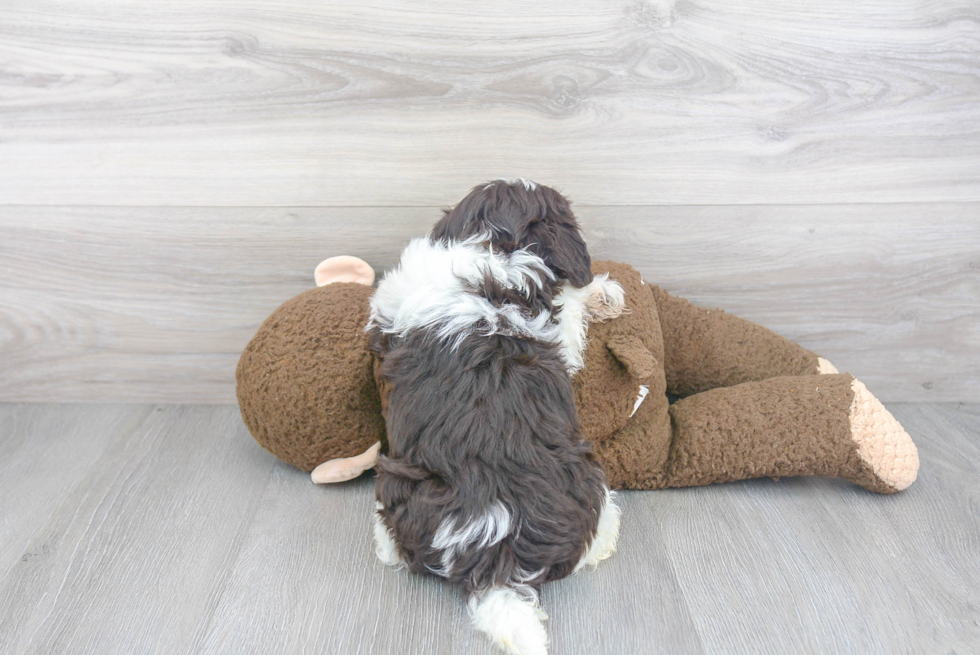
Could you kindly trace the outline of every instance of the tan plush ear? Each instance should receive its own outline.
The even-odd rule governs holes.
[[[335,282],[353,282],[371,286],[375,278],[375,273],[372,267],[362,259],[351,256],[335,256],[322,261],[316,268],[314,272],[315,283],[318,287]]]
[[[626,367],[630,374],[640,380],[646,380],[654,376],[658,367],[658,363],[655,357],[637,336],[624,335],[612,337],[606,343],[607,349]]]

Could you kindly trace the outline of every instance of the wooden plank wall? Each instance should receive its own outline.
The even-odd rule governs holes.
[[[785,2],[701,0],[428,3],[300,0],[204,0],[192,4],[129,0],[9,0],[0,9],[0,401],[233,402],[233,370],[238,354],[261,320],[282,301],[310,286],[313,265],[331,254],[359,254],[381,270],[473,184],[498,176],[524,176],[557,186],[574,200],[594,256],[627,261],[671,292],[757,320],[829,358],[862,379],[885,401],[980,400],[980,6],[974,0]]]

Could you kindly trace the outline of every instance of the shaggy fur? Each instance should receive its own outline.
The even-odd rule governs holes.
[[[475,187],[456,207],[445,211],[444,217],[434,226],[432,239],[458,241],[484,234],[489,234],[494,247],[509,252],[524,248],[541,258],[558,281],[567,280],[575,287],[584,287],[592,281],[591,259],[568,200],[554,189],[520,179],[515,181],[499,180]]]
[[[586,344],[588,323],[614,317],[623,311],[624,297],[622,287],[605,274],[597,276],[584,288],[574,288],[567,280],[554,287],[554,275],[539,258],[522,249],[507,254],[488,246],[489,235],[479,235],[460,242],[434,241],[428,238],[414,239],[404,250],[398,267],[387,274],[371,301],[370,323],[387,336],[404,337],[414,330],[428,330],[457,349],[464,338],[474,333],[484,336],[503,334],[558,344],[560,355],[569,373],[575,373],[583,367],[582,355]]]
[[[410,243],[398,268],[383,279],[373,300],[369,328],[372,349],[380,356],[380,373],[390,389],[387,417],[389,452],[378,463],[379,522],[375,531],[379,555],[386,563],[404,563],[411,571],[432,573],[465,586],[474,625],[511,653],[545,653],[547,641],[537,604],[538,586],[599,562],[614,550],[619,516],[601,470],[581,435],[569,373],[581,366],[587,322],[622,310],[622,289],[615,283],[577,270],[590,262],[570,211],[539,222],[504,211],[567,208],[538,185],[495,183],[473,190],[492,207],[467,204],[466,211],[451,210],[440,223],[440,235]],[[564,278],[570,271],[586,289],[577,288]],[[532,244],[525,240],[531,233],[548,237]]]

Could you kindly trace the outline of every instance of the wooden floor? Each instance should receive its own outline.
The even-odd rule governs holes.
[[[383,568],[374,557],[369,536],[374,483],[368,476],[339,486],[315,487],[305,475],[280,463],[252,442],[234,406],[0,404],[0,653],[255,653],[488,654],[494,651],[470,628],[458,589],[429,578]],[[919,480],[905,493],[883,497],[835,480],[810,478],[754,481],[702,488],[621,494],[624,520],[618,554],[597,569],[543,588],[553,654],[734,653],[975,653],[980,639],[980,404],[899,404],[889,406],[919,444],[922,464]]]

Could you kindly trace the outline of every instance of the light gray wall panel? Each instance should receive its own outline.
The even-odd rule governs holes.
[[[6,238],[0,244],[0,399],[29,401],[110,400],[177,402],[232,402],[236,359],[263,319],[283,301],[313,286],[312,270],[321,259],[338,254],[360,255],[380,271],[392,265],[408,239],[424,233],[439,216],[439,208],[111,208],[3,207],[0,216]],[[980,394],[980,204],[966,203],[823,206],[681,207],[578,207],[593,256],[632,263],[652,282],[704,306],[719,307],[761,323],[819,353],[863,380],[886,401],[972,400]]]
[[[522,175],[560,186],[578,201],[606,205],[980,201],[980,6],[973,0],[914,2],[666,0],[461,1],[450,3],[266,0],[166,3],[141,0],[19,0],[5,3],[0,19],[0,59],[4,66],[0,131],[0,203],[38,204],[291,206],[440,205],[456,201],[464,188],[489,177]]]

